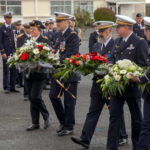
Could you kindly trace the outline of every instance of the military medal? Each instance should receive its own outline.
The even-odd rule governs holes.
[[[65,41],[61,41],[63,42],[60,42],[60,50],[62,53],[65,49]]]

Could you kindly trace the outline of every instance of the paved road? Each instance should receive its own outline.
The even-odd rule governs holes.
[[[58,137],[55,132],[59,124],[58,123],[48,96],[49,91],[44,91],[43,96],[49,111],[51,115],[51,123],[52,121],[51,127],[47,130],[42,129],[43,124],[43,120],[41,118],[41,129],[37,131],[33,132],[26,132],[25,130],[27,126],[31,123],[29,107],[29,102],[23,102],[22,89],[18,89],[22,92],[19,94],[11,94],[7,95],[3,93],[2,86],[2,68],[0,68],[0,125],[0,150],[82,150],[82,148],[72,143],[70,139],[70,136],[66,137]],[[75,135],[80,135],[80,134],[90,102],[90,96],[89,98],[90,93],[91,83],[91,75],[82,79],[81,83],[79,84],[78,93],[78,97],[76,109],[76,118]],[[90,150],[105,150],[107,132],[108,128],[109,114],[108,110],[104,109],[101,116],[94,135],[92,141]],[[127,127],[127,131],[130,138],[130,117],[128,108],[125,105],[125,118]],[[87,48],[87,41],[83,41],[82,47],[81,48],[81,52],[86,52]],[[120,149],[122,150],[128,150],[132,148],[129,140],[129,145]]]

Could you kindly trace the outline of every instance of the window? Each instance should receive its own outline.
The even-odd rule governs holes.
[[[54,0],[56,1],[52,0],[50,1],[51,3],[51,14],[54,14],[54,12],[65,12],[71,14],[72,11],[71,10],[72,6],[71,8],[72,4],[73,6],[74,11],[73,9],[74,13],[78,8],[86,10],[92,14],[93,12],[93,0]],[[73,5],[72,3],[73,1]]]
[[[67,1],[65,0],[63,1],[51,1],[51,14],[54,14],[54,12],[65,12],[71,14],[71,1]]]
[[[1,0],[0,3],[0,15],[4,15],[3,14],[10,11],[11,13],[12,11],[14,15],[21,15],[21,0]]]
[[[87,11],[91,14],[93,13],[93,0],[84,0],[86,1],[82,0],[74,0],[74,12],[79,8],[82,10],[83,9]]]

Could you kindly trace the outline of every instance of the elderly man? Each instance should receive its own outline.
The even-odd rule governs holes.
[[[91,97],[91,102],[90,106],[89,111],[87,114],[86,118],[82,131],[80,138],[73,137],[71,138],[73,142],[82,146],[86,148],[90,147],[89,146],[93,135],[99,118],[103,109],[104,106],[107,100],[102,97],[102,92],[99,86],[96,82],[98,79],[103,78],[103,74],[97,75],[99,74],[95,74],[93,78],[93,82],[90,95]],[[93,46],[92,51],[96,51],[97,52],[101,55],[103,55],[107,54],[109,58],[111,54],[111,51],[114,45],[114,41],[112,37],[112,27],[114,23],[110,21],[98,21],[94,24],[97,26],[98,32],[100,39],[101,43],[97,43]]]

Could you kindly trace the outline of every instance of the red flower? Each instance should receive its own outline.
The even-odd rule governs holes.
[[[81,57],[80,53],[73,56],[76,57],[74,58],[78,58]]]
[[[98,54],[98,52],[92,52],[87,55],[91,56],[97,56]]]
[[[85,55],[83,55],[82,58],[85,62],[87,58],[87,56]]]
[[[75,63],[76,65],[80,65],[82,63],[79,61],[75,61]]]
[[[22,53],[22,56],[21,54],[20,59],[24,61],[28,59],[29,56],[28,53]]]
[[[68,60],[69,64],[70,64],[74,63],[74,59],[71,58]]]
[[[37,46],[40,52],[42,50],[44,46],[42,45],[36,45],[36,48]]]

